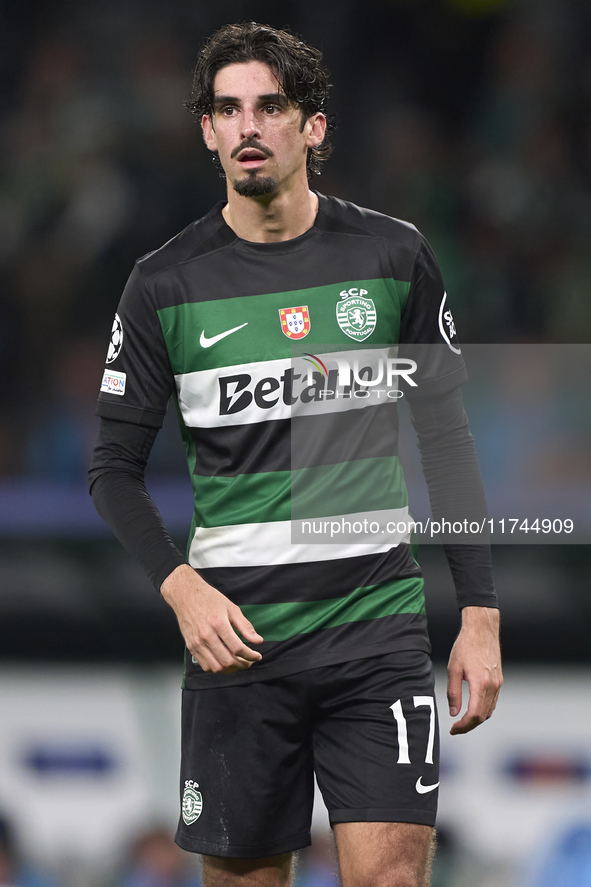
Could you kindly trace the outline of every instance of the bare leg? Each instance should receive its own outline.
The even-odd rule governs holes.
[[[337,823],[334,828],[343,887],[429,887],[431,879],[431,865],[435,847],[434,830],[428,826],[409,823],[359,822],[355,823]]]
[[[247,860],[207,856],[203,856],[203,887],[289,887],[292,868],[292,854],[288,853],[259,859]]]

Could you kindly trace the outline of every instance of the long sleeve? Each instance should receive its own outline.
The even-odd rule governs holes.
[[[416,398],[411,401],[411,418],[417,434],[423,469],[427,485],[434,520],[463,521],[482,521],[487,515],[485,496],[473,439],[463,405],[460,388],[456,388],[447,394],[426,398]],[[476,544],[467,541],[443,543],[453,577],[459,607],[470,606],[499,607],[493,581],[490,545],[482,542]]]
[[[147,460],[157,434],[157,428],[105,418],[101,418],[98,437],[89,472],[90,490],[96,509],[129,553],[138,560],[158,591],[164,579],[178,566],[188,562],[173,543],[165,527],[160,514],[149,494],[144,483],[144,476]]]

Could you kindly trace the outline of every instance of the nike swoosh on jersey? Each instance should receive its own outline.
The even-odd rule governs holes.
[[[210,347],[227,336],[241,329],[249,323],[245,322],[244,324],[225,331],[213,337],[206,337],[204,331],[201,332],[200,341],[200,345],[205,348]]]
[[[427,793],[432,791],[438,787],[440,783],[439,782],[435,784],[431,785],[423,785],[421,781],[423,777],[419,777],[416,783],[415,788],[418,793],[423,794]]]

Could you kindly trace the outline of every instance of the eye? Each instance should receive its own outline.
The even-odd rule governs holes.
[[[270,105],[265,106],[264,110],[266,115],[272,115],[280,111],[280,107],[274,104],[270,104]]]
[[[229,106],[224,106],[219,109],[219,113],[223,116],[229,117],[234,115],[235,111],[236,110],[234,106],[228,105]]]

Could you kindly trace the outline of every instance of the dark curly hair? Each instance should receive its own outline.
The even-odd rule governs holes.
[[[322,56],[321,52],[301,41],[287,30],[280,30],[253,22],[225,25],[212,35],[201,50],[195,70],[191,98],[183,104],[200,122],[203,115],[213,116],[214,82],[217,72],[226,65],[251,61],[259,61],[267,64],[276,77],[287,99],[300,107],[302,115],[302,128],[307,118],[320,111],[327,116],[327,137],[334,127],[334,119],[327,115],[326,109],[329,85],[328,72],[321,64]],[[308,175],[321,173],[321,164],[332,154],[332,146],[326,136],[321,145],[308,149],[307,166]]]

